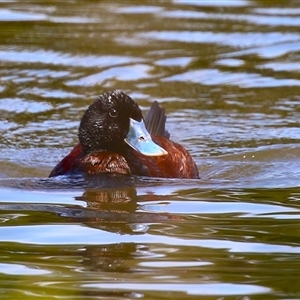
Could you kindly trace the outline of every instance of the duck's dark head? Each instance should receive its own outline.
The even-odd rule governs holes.
[[[79,140],[84,154],[98,151],[107,150],[113,151],[121,154],[128,145],[145,155],[152,156],[158,156],[167,154],[167,152],[153,142],[145,127],[141,110],[137,104],[126,94],[119,90],[115,90],[100,95],[95,101],[85,112],[80,123],[79,130]]]

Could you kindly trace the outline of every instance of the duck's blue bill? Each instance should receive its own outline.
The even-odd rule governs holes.
[[[125,139],[124,139],[127,144],[134,149],[144,155],[149,156],[159,156],[166,155],[169,153],[155,143],[153,141],[145,126],[143,119],[139,122],[135,120],[130,118],[130,124],[129,131]]]

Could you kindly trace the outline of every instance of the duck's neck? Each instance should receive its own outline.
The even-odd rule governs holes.
[[[95,140],[93,143],[86,143],[86,140],[83,145],[81,142],[82,150],[84,155],[88,155],[92,153],[111,152],[119,154],[124,156],[124,154],[127,151],[122,149],[127,148],[127,144],[125,142],[121,143],[118,143],[118,146],[110,144],[101,143],[97,143]]]
[[[81,145],[84,156],[85,156],[89,155],[93,153],[110,152],[116,153],[122,155],[125,159],[126,160],[132,175],[145,176],[149,176],[149,174],[147,168],[143,165],[137,154],[138,153],[124,142],[123,143],[119,143],[118,147],[110,145],[109,146],[105,145],[97,146],[96,148],[94,144],[88,145],[90,144]]]

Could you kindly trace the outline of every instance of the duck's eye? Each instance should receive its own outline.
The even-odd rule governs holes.
[[[118,116],[118,112],[114,109],[113,109],[109,111],[109,116],[113,117],[114,118]]]

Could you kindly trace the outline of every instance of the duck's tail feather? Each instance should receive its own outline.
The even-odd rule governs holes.
[[[158,102],[154,101],[149,111],[144,119],[145,125],[148,131],[151,135],[162,136],[168,139],[170,138],[170,133],[166,130],[165,126],[167,117],[165,114],[165,109],[159,106]]]

